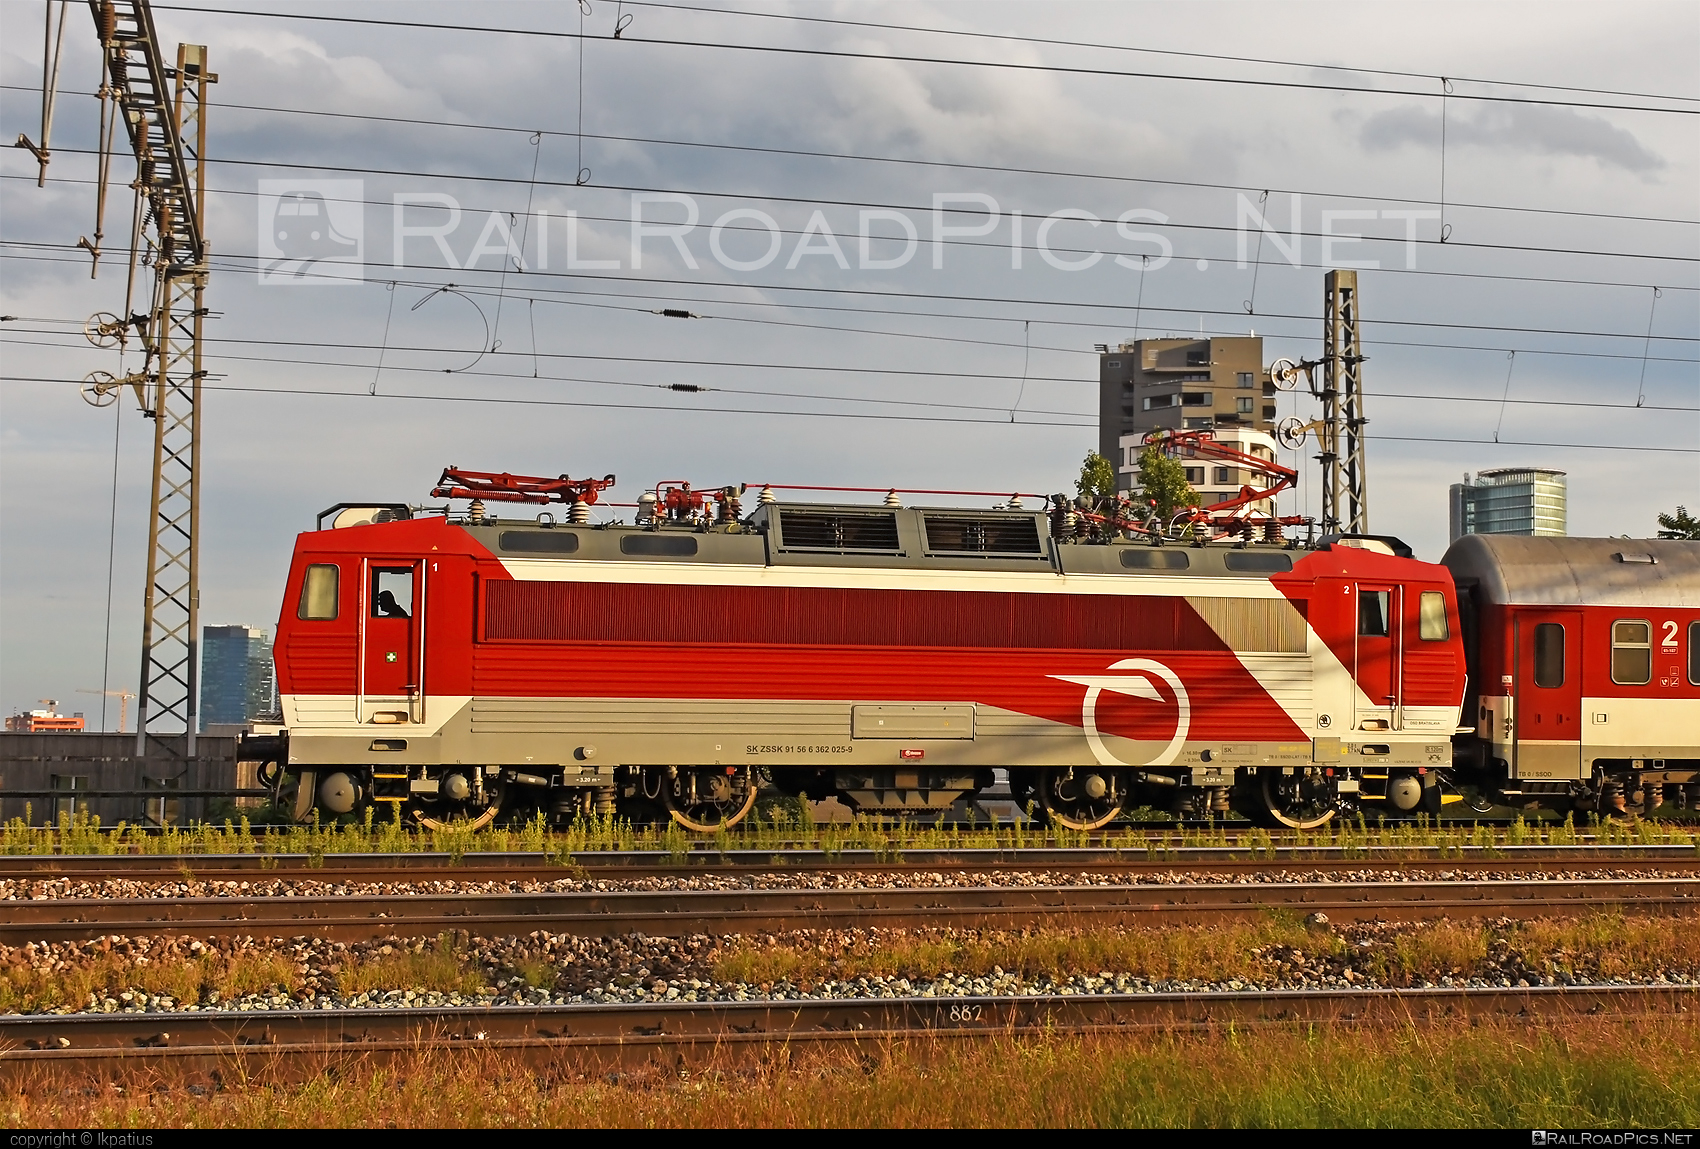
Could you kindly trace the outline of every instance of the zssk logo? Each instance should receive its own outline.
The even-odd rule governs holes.
[[[1125,672],[1144,671],[1162,680],[1173,694],[1176,717],[1173,735],[1164,749],[1149,761],[1142,763],[1125,762],[1112,753],[1104,743],[1097,724],[1097,705],[1102,692],[1107,692],[1163,703],[1163,695],[1146,674],[1132,673],[1085,675],[1053,675],[1047,676],[1087,687],[1082,704],[1082,721],[1087,740],[1100,764],[1106,766],[1165,766],[1174,761],[1185,742],[1190,728],[1190,700],[1184,685],[1178,675],[1162,663],[1146,658],[1130,658],[1115,662],[1107,670]]]

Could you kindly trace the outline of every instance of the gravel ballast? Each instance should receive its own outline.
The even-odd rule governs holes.
[[[1615,968],[1610,977],[1601,972],[1599,955],[1578,952],[1526,953],[1499,936],[1475,961],[1432,976],[1379,981],[1369,970],[1433,923],[1375,923],[1311,927],[1308,946],[1274,944],[1251,947],[1238,978],[1148,977],[1110,968],[1021,974],[994,963],[985,968],[907,976],[823,977],[751,981],[717,978],[715,969],[727,953],[791,951],[825,959],[907,945],[973,941],[990,954],[1014,936],[990,931],[871,929],[810,930],[758,935],[591,938],[540,931],[521,937],[482,938],[463,935],[436,943],[400,938],[346,944],[309,937],[202,941],[178,936],[118,937],[0,947],[0,971],[60,979],[79,969],[116,968],[120,973],[80,1003],[46,1010],[55,1014],[455,1007],[827,999],[1221,992],[1264,990],[1655,984],[1700,986],[1700,968]],[[282,958],[296,973],[295,985],[227,996],[205,990],[192,1002],[136,988],[112,988],[126,979],[122,971],[209,961],[235,962],[260,956]],[[373,964],[400,972],[411,955],[427,955],[446,944],[467,975],[459,992],[397,982],[354,993],[339,988],[344,974]],[[1477,924],[1502,932],[1518,927],[1509,918]]]

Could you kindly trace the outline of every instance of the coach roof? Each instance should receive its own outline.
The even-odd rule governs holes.
[[[1489,603],[1554,606],[1594,605],[1659,608],[1700,608],[1700,541],[1649,539],[1540,537],[1471,534],[1459,538],[1441,560],[1460,582],[1475,580],[1481,601]]]

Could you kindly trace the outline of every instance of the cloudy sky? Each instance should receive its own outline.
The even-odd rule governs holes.
[[[1095,440],[1096,344],[1167,333],[1261,334],[1267,360],[1318,354],[1324,262],[1362,264],[1372,524],[1437,559],[1446,545],[1446,486],[1481,468],[1542,464],[1569,472],[1571,533],[1650,535],[1657,511],[1700,505],[1699,230],[1700,8],[1674,4],[771,4],[492,3],[296,4],[273,0],[246,13],[158,5],[161,39],[206,44],[218,81],[209,113],[210,361],[204,416],[201,621],[274,626],[293,537],[329,504],[361,498],[421,502],[444,465],[545,475],[617,473],[622,500],[660,479],[1020,491],[1066,490]],[[77,395],[85,374],[140,366],[82,338],[88,315],[123,310],[133,161],[116,159],[100,278],[74,243],[93,232],[98,53],[86,5],[70,5],[47,187],[21,148],[0,160],[0,307],[5,313],[0,415],[0,708],[26,708],[40,696],[98,715],[100,682],[135,688],[152,429],[131,400],[97,411]],[[42,3],[0,3],[0,135],[39,137]],[[330,235],[288,237],[290,211],[323,198]],[[1314,472],[1288,509],[1317,512]],[[1286,398],[1280,414],[1311,415],[1309,399]],[[1240,225],[1255,207],[1274,231]]]

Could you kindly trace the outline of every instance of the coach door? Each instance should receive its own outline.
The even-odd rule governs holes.
[[[426,578],[424,561],[367,560],[364,564],[360,642],[360,680],[357,698],[357,721],[379,723],[423,722],[424,718],[424,631]]]
[[[1364,696],[1359,705],[1356,728],[1363,731],[1392,730],[1400,702],[1400,672],[1402,628],[1397,621],[1402,618],[1402,588],[1396,585],[1359,583],[1356,588],[1357,628],[1354,649],[1354,675]]]
[[[1575,779],[1580,777],[1582,697],[1580,677],[1582,632],[1580,611],[1518,610],[1515,615],[1514,630],[1516,676],[1514,688],[1514,768],[1517,778]]]

